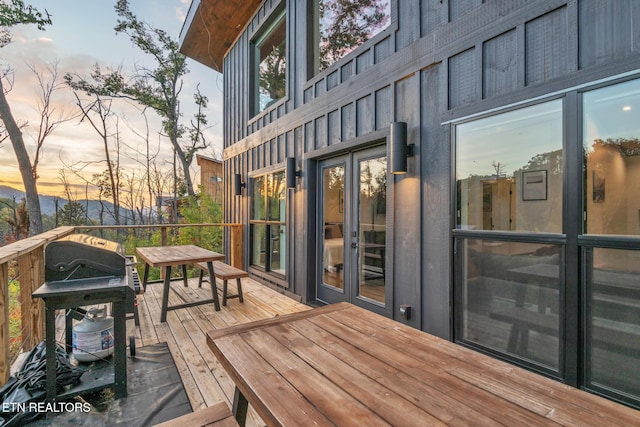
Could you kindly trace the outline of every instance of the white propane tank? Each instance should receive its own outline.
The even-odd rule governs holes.
[[[83,320],[74,326],[72,330],[73,355],[79,362],[90,362],[105,358],[113,354],[114,348],[114,321],[112,317],[106,315],[106,306],[102,308],[92,308],[88,310]]]

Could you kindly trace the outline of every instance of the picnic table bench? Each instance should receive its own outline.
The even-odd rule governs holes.
[[[239,425],[233,416],[229,407],[224,401],[211,406],[156,425],[156,427],[232,427]]]
[[[215,277],[223,281],[223,296],[222,305],[226,306],[227,299],[238,298],[241,303],[243,302],[241,279],[249,276],[248,272],[234,267],[219,261],[215,261],[213,264]],[[203,262],[195,264],[195,265],[200,268],[199,287],[205,281],[204,276],[205,272],[209,273],[207,264]],[[228,280],[232,280],[236,279],[238,293],[234,295],[228,295]],[[215,285],[215,281],[209,280],[214,287]]]

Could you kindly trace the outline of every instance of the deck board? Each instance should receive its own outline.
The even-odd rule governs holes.
[[[138,308],[140,319],[140,331],[135,333],[137,345],[143,346],[159,342],[166,341],[174,359],[194,411],[225,400],[231,407],[233,400],[234,384],[207,345],[205,332],[212,330],[309,309],[309,307],[252,280],[246,278],[242,280],[244,304],[235,299],[230,300],[217,313],[214,309],[213,304],[209,304],[169,311],[165,323],[160,322],[162,283],[148,285],[145,293],[138,296]],[[197,279],[189,279],[189,288],[184,288],[181,281],[173,283],[169,298],[169,305],[211,298],[210,284],[206,282],[198,289]],[[247,426],[264,426],[262,421],[251,408],[247,420]],[[228,283],[230,293],[236,292],[235,280]],[[133,320],[128,320],[128,332],[133,331]],[[222,282],[218,280],[218,288],[222,289]]]

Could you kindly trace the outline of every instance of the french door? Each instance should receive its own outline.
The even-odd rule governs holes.
[[[354,152],[322,161],[319,165],[318,218],[318,280],[317,295],[319,300],[328,303],[347,301],[381,314],[390,316],[390,288],[387,273],[387,186],[388,178],[386,151],[385,146]]]

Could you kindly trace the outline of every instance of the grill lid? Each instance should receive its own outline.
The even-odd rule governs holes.
[[[112,276],[124,276],[126,272],[126,259],[124,255],[124,248],[119,243],[83,234],[73,234],[47,244],[45,248],[45,281],[53,281]]]

